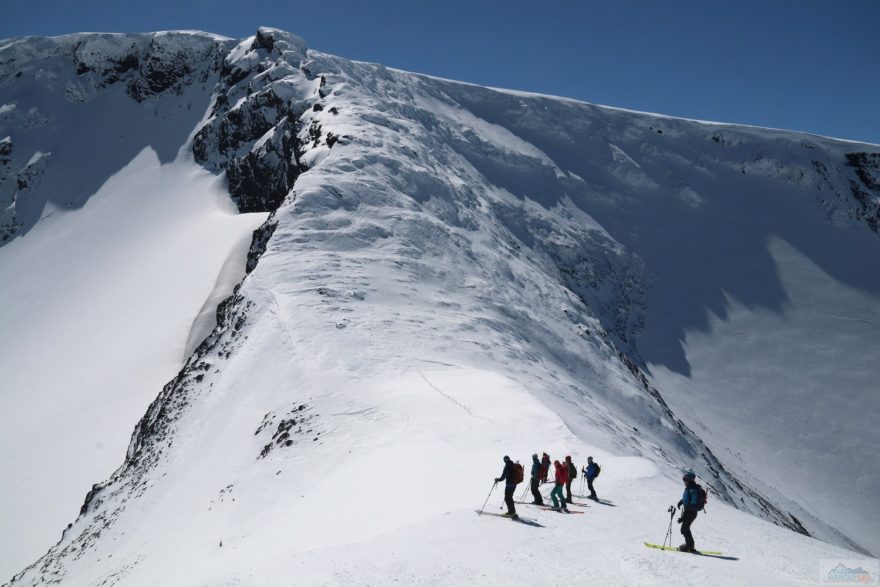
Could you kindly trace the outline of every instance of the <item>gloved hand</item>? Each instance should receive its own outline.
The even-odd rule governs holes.
[[[678,508],[681,509],[683,504],[684,503],[680,500],[677,505]]]
[[[502,480],[499,478],[496,478],[494,481],[496,485],[498,483]]]
[[[683,518],[679,517],[676,521],[677,521],[677,523],[681,524]]]

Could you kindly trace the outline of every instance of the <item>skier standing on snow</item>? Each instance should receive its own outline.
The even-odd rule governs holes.
[[[563,495],[563,487],[568,479],[568,468],[557,460],[554,461],[555,471],[555,486],[551,492],[551,496],[553,503],[553,510],[560,511],[568,512],[566,501]],[[557,495],[559,499],[557,502]]]
[[[572,495],[571,490],[571,485],[574,479],[577,475],[577,468],[573,463],[570,456],[566,456],[565,460],[568,472],[568,477],[566,483],[566,499],[567,503],[573,503]]]
[[[518,519],[515,507],[513,495],[517,484],[516,474],[514,470],[515,464],[510,460],[509,456],[504,456],[503,460],[505,464],[501,477],[495,479],[495,482],[506,481],[505,490],[505,496],[504,500],[508,509],[507,513],[503,514],[506,517],[510,517],[514,519]]]
[[[585,476],[590,493],[589,498],[598,501],[597,495],[593,486],[593,481],[598,475],[600,471],[600,468],[598,464],[594,462],[592,457],[588,457],[588,465],[583,472]]]
[[[543,453],[541,462],[542,468],[542,476],[541,474],[542,483],[547,483],[548,479],[549,471],[551,462],[549,456],[546,452]]]
[[[532,454],[532,465],[530,479],[530,483],[533,500],[532,504],[537,505],[544,505],[542,496],[539,490],[539,485],[541,481],[543,468],[537,454]]]
[[[681,525],[681,533],[685,539],[685,544],[679,545],[679,550],[686,552],[694,552],[694,540],[690,528],[695,519],[700,508],[702,499],[700,495],[700,489],[695,480],[695,474],[690,470],[685,473],[682,479],[685,484],[685,488],[682,499],[677,504],[679,508],[683,508],[682,516],[677,520]]]

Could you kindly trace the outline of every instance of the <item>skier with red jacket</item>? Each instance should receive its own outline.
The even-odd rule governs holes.
[[[553,502],[553,509],[557,511],[562,511],[568,513],[566,500],[563,494],[563,489],[568,479],[568,467],[557,460],[554,461],[555,473],[555,485],[550,494]]]
[[[548,482],[548,478],[551,461],[549,456],[546,452],[542,454],[541,465],[541,477],[542,483]]]

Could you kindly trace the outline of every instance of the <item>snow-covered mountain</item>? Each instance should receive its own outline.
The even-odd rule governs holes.
[[[794,583],[817,580],[816,560],[880,552],[872,497],[879,489],[876,385],[880,318],[880,147],[789,132],[684,120],[436,79],[325,55],[289,33],[263,28],[242,42],[195,32],[14,39],[0,42],[0,301],[0,366],[5,374],[0,455],[4,463],[0,571],[22,584],[302,584],[391,582],[515,584],[588,572],[602,584],[718,581]],[[618,507],[590,506],[582,517],[525,509],[541,528],[475,517],[506,453],[522,461],[542,450],[583,463],[589,453],[604,464],[598,490]],[[709,513],[695,525],[698,544],[716,546],[740,560],[698,559],[644,549],[641,540],[661,541],[685,467],[693,467],[711,490]],[[565,556],[567,566],[538,569],[532,556]],[[52,540],[82,504],[57,546]]]

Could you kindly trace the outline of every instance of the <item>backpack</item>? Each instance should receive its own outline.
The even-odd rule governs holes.
[[[705,506],[708,498],[708,495],[705,489],[699,484],[695,484],[697,496],[697,503],[696,507],[698,511],[704,511]]]
[[[575,465],[573,463],[569,462],[568,468],[569,472],[569,479],[573,479],[577,477],[577,469]]]
[[[512,469],[513,480],[516,485],[522,482],[524,478],[524,469],[522,465],[518,462],[513,464]]]
[[[601,471],[601,468],[598,463],[594,462],[593,464],[595,465],[595,473],[594,478],[597,478],[599,475]]]

